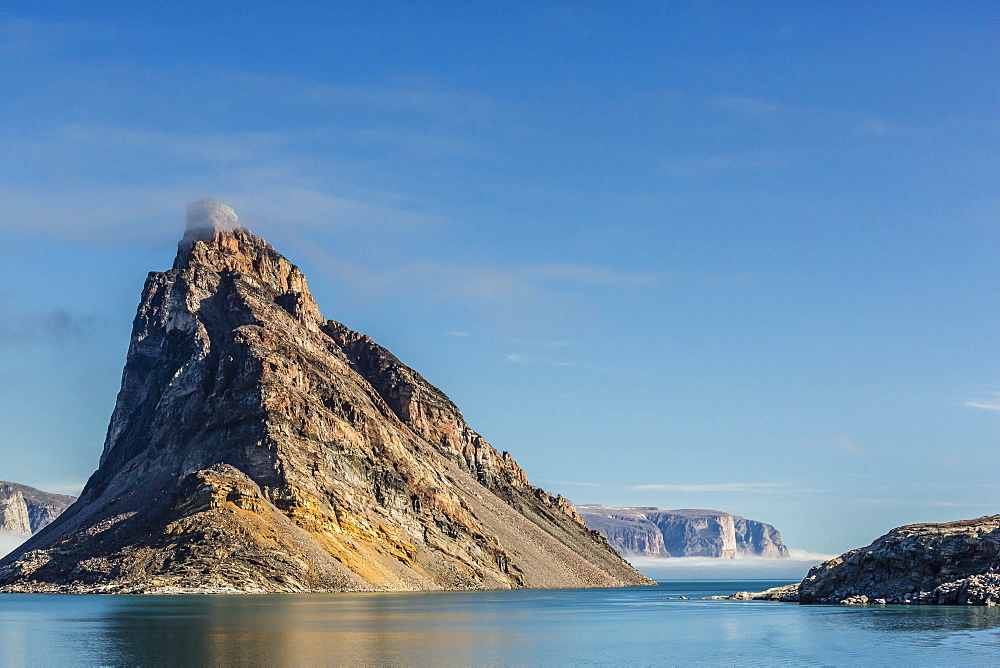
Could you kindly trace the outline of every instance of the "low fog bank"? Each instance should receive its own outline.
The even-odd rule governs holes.
[[[20,545],[29,537],[22,535],[0,530],[0,558],[8,554]]]
[[[680,557],[674,558],[652,557],[631,557],[627,560],[643,574],[655,580],[696,579],[717,579],[734,580],[757,579],[799,581],[803,579],[810,568],[838,555],[819,554],[798,550],[790,550],[790,559],[753,558],[725,559],[706,557]]]

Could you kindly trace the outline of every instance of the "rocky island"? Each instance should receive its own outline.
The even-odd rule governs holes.
[[[946,523],[909,525],[893,529],[866,547],[855,549],[812,568],[801,583],[757,593],[740,592],[728,598],[856,605],[877,604],[1000,605],[1000,515]]]
[[[533,486],[509,453],[497,451],[466,424],[459,409],[438,389],[368,337],[323,317],[298,268],[242,226],[231,208],[209,199],[189,206],[187,228],[170,271],[150,273],[143,288],[119,392],[100,461],[79,499],[54,521],[0,561],[0,592],[170,593],[421,590],[538,587],[609,587],[653,584],[620,557],[599,532],[589,529],[567,500]]]
[[[788,558],[788,548],[782,543],[781,534],[771,525],[716,510],[698,509],[660,510],[654,507],[634,507],[626,508],[597,505],[576,505],[576,509],[590,528],[600,531],[607,537],[610,544],[624,556],[681,557],[710,557],[734,559],[744,556],[772,558]]]

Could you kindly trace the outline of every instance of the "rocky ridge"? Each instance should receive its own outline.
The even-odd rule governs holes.
[[[241,225],[230,207],[205,199],[189,208],[188,226],[171,270],[149,273],[138,308],[122,382],[99,465],[76,504],[0,562],[0,591],[113,592],[117,593],[426,590],[531,587],[603,587],[653,584],[620,558],[599,533],[588,529],[568,501],[534,486],[508,453],[499,453],[465,423],[459,410],[443,393],[366,336],[322,317],[299,269]]]
[[[0,481],[0,530],[27,536],[37,532],[49,524],[74,501],[77,497],[50,493],[22,484],[6,481]]]
[[[732,559],[748,556],[772,558],[787,558],[789,554],[781,539],[780,533],[771,525],[716,510],[698,509],[660,510],[654,507],[623,508],[598,505],[579,505],[575,507],[590,528],[600,531],[607,537],[610,544],[624,556],[685,557],[694,556]]]
[[[728,598],[854,605],[883,604],[1000,605],[1000,514],[947,523],[906,525],[892,530],[866,547],[856,549],[812,568],[800,584],[757,593],[740,592]]]

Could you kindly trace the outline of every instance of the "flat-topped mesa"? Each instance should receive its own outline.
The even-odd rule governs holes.
[[[620,558],[599,533],[587,529],[566,500],[533,486],[509,453],[499,453],[465,423],[458,408],[442,392],[369,338],[322,317],[299,269],[241,225],[229,206],[202,200],[189,209],[189,224],[172,269],[149,274],[137,312],[122,382],[100,463],[78,502],[0,563],[0,591],[143,592],[408,590],[610,586],[653,584]]]
[[[598,505],[582,505],[575,508],[586,521],[588,526],[605,534],[613,547],[625,556],[644,556],[667,557],[699,556],[732,559],[748,556],[772,558],[787,558],[789,554],[787,547],[783,545],[780,533],[771,525],[716,510],[696,509],[659,510],[654,507],[635,507],[623,508]]]

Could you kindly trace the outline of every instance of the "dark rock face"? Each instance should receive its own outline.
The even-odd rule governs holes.
[[[1000,515],[948,523],[908,525],[894,529],[866,547],[853,550],[813,568],[799,586],[799,600],[803,603],[833,603],[856,604],[889,603],[977,605],[1000,605]]]
[[[619,557],[599,533],[589,530],[567,501],[532,486],[508,453],[500,454],[466,424],[459,411],[444,394],[367,337],[322,317],[300,271],[266,243],[236,224],[232,210],[217,203],[199,203],[171,270],[149,274],[137,313],[122,382],[99,466],[79,499],[62,516],[0,562],[0,591],[135,592],[219,592],[404,590],[616,586],[652,584]]]
[[[49,524],[73,502],[76,497],[50,493],[25,485],[0,480],[0,529],[22,535],[31,535]]]
[[[759,556],[775,558],[788,558],[788,550],[782,543],[780,533],[771,525],[714,510],[660,510],[652,507],[620,508],[596,505],[583,505],[575,507],[589,527],[605,534],[610,544],[625,556],[649,556],[668,557],[701,556],[733,559],[742,556]]]

